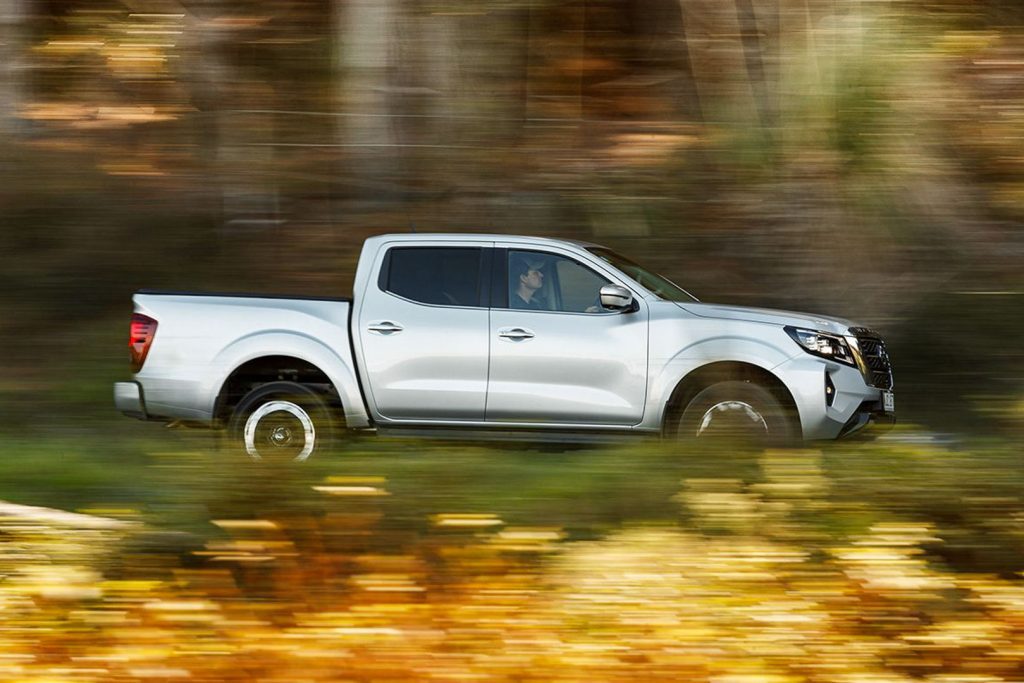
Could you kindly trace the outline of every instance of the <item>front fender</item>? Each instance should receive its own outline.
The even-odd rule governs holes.
[[[265,356],[290,356],[310,363],[325,373],[338,392],[343,406],[348,427],[363,427],[370,424],[357,378],[351,353],[347,346],[340,352],[307,335],[290,331],[269,330],[249,334],[234,341],[221,350],[212,362],[212,366],[221,370],[210,379],[203,394],[209,397],[207,409],[212,416],[216,400],[226,381],[235,370],[245,363]]]
[[[682,347],[671,356],[662,356],[660,360],[652,354],[652,364],[658,364],[649,389],[648,404],[652,409],[643,422],[650,428],[660,428],[666,408],[674,390],[685,377],[698,370],[713,363],[728,362],[748,364],[773,374],[773,369],[792,358],[793,354],[772,339],[724,335],[700,339],[700,341]]]

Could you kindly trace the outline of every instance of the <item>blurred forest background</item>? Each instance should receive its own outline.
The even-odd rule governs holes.
[[[0,681],[302,680],[677,681],[800,683],[1007,681],[1024,679],[1024,479],[1020,446],[1024,412],[1024,2],[1009,0],[0,0],[0,667]],[[302,468],[266,469],[212,448],[206,432],[169,431],[120,416],[112,406],[111,383],[129,377],[126,345],[132,292],[142,287],[345,295],[365,236],[412,229],[553,235],[601,242],[652,266],[705,300],[831,313],[871,324],[889,340],[900,421],[926,426],[877,441],[752,454],[674,443],[563,453],[361,440]],[[85,511],[75,515],[4,502]]]
[[[110,414],[109,382],[127,374],[123,350],[132,290],[142,287],[346,294],[363,238],[386,231],[476,231],[564,236],[601,242],[646,262],[706,300],[832,313],[868,323],[890,338],[901,417],[948,428],[1019,431],[1024,408],[1024,318],[1021,314],[1024,191],[1024,5],[1008,0],[477,0],[4,0],[0,14],[0,233],[4,414],[20,423],[66,418],[72,410]]]

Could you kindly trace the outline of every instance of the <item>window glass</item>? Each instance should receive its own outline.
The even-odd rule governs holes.
[[[600,313],[607,312],[600,306],[600,288],[610,282],[588,268],[569,258],[543,252],[509,250],[508,255],[509,295],[509,307],[515,309],[589,313]]]
[[[480,298],[480,278],[481,248],[407,247],[390,249],[387,279],[384,288],[388,291],[411,300],[428,304],[460,306],[478,306]]]
[[[698,299],[666,278],[648,270],[628,259],[604,247],[587,247],[588,251],[602,259],[644,287],[663,300],[678,302],[691,302],[698,301]]]

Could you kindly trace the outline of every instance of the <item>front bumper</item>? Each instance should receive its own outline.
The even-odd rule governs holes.
[[[850,418],[838,433],[837,438],[845,438],[857,435],[875,435],[889,431],[895,424],[895,413],[885,411],[882,407],[882,401],[865,401]]]
[[[144,397],[141,385],[136,382],[118,382],[114,384],[114,402],[117,409],[124,414],[131,417],[135,417],[139,419],[148,419],[145,407]]]
[[[805,440],[833,439],[850,436],[869,427],[875,429],[893,425],[896,414],[883,411],[882,390],[867,385],[860,369],[808,355],[796,357],[776,367],[773,371],[788,388],[796,404]],[[831,400],[826,397],[827,379],[833,388]]]

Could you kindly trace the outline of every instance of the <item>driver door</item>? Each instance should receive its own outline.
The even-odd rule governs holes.
[[[492,299],[489,334],[490,368],[487,391],[486,421],[500,423],[631,426],[639,423],[643,416],[646,392],[648,353],[648,306],[638,298],[638,310],[614,312],[600,308],[599,287],[613,281],[568,253],[551,250],[524,250],[510,244],[494,253],[495,272],[505,274],[504,283],[498,274],[493,281],[492,290],[506,285],[507,291]],[[532,308],[510,307],[525,292],[519,288],[525,282],[527,291],[537,283],[536,273],[516,273],[536,265],[544,282],[531,296]]]

